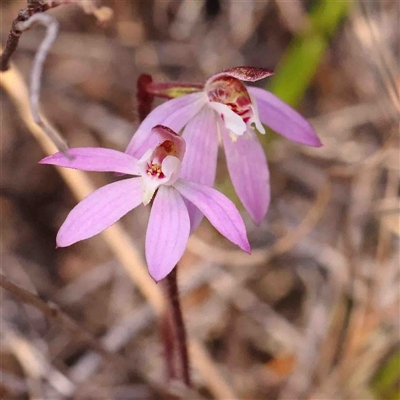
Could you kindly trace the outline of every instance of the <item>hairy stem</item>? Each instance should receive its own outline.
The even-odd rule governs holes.
[[[173,333],[173,337],[175,344],[173,348],[178,365],[179,376],[185,384],[189,387],[191,386],[190,367],[186,336],[186,331],[181,310],[177,281],[177,267],[175,267],[169,275],[165,279],[165,285],[168,308],[169,318],[171,330]],[[170,359],[167,363],[171,363]]]
[[[161,340],[162,340],[164,350],[165,366],[166,378],[167,382],[178,378],[176,368],[176,364],[175,353],[176,351],[174,333],[172,327],[171,314],[167,308],[165,313],[161,317],[159,324]]]

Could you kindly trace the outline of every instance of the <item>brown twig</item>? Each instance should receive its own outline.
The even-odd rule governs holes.
[[[18,332],[13,326],[3,319],[1,322],[1,331],[2,351],[6,348],[11,352],[18,361],[24,372],[26,384],[26,390],[29,394],[29,399],[43,399],[44,388],[40,380],[45,379],[53,389],[59,393],[63,398],[71,396],[76,389],[75,383],[53,365],[43,352],[28,339]]]
[[[18,46],[20,37],[25,29],[21,27],[20,23],[28,21],[32,16],[38,13],[42,13],[46,11],[59,5],[57,2],[48,3],[44,3],[43,0],[27,0],[27,8],[20,10],[17,17],[13,22],[10,30],[5,48],[1,56],[0,63],[0,71],[7,71],[10,66],[10,60],[13,54],[16,50]]]
[[[324,185],[320,187],[315,201],[308,211],[304,218],[298,225],[276,241],[272,246],[253,250],[251,255],[246,254],[242,251],[238,250],[228,250],[220,248],[206,242],[194,234],[191,236],[188,243],[188,250],[197,255],[210,262],[225,264],[232,266],[251,268],[255,270],[260,266],[264,265],[272,259],[289,251],[311,232],[322,217],[331,198],[331,185],[328,179]]]
[[[23,303],[31,305],[39,310],[48,318],[69,331],[73,337],[82,339],[86,342],[96,351],[106,359],[114,363],[117,367],[119,366],[134,372],[139,375],[142,379],[148,383],[150,387],[160,394],[165,394],[166,390],[150,380],[137,371],[132,362],[120,355],[113,353],[108,350],[91,334],[82,328],[71,318],[60,309],[55,303],[42,301],[39,297],[9,281],[3,274],[0,274],[0,286],[6,290]]]
[[[86,341],[94,350],[98,351],[101,355],[118,363],[121,364],[121,359],[125,365],[126,360],[117,355],[110,352],[100,345],[96,339],[89,333],[84,330],[73,320],[60,309],[55,303],[43,301],[37,296],[11,282],[2,274],[0,274],[0,286],[2,287],[12,294],[22,302],[33,306],[39,310],[48,318],[59,324],[68,330],[75,337],[79,337]]]
[[[65,151],[68,147],[65,141],[57,131],[47,122],[41,118],[39,111],[39,105],[41,81],[43,65],[49,51],[57,36],[58,30],[58,21],[53,17],[43,13],[48,10],[56,7],[61,4],[57,2],[44,3],[43,0],[28,0],[27,8],[20,11],[17,18],[13,22],[12,27],[7,42],[6,47],[1,57],[0,66],[0,70],[5,71],[9,69],[10,58],[18,47],[19,39],[23,32],[27,30],[35,23],[40,23],[46,27],[46,35],[37,52],[34,61],[31,74],[30,85],[30,107],[34,121],[41,127],[46,134],[56,145],[59,150]]]
[[[18,46],[20,37],[27,28],[21,29],[20,23],[30,20],[32,16],[39,14],[40,15],[45,12],[58,6],[77,3],[87,14],[93,14],[99,22],[100,24],[104,24],[112,18],[113,14],[112,10],[108,7],[104,7],[98,8],[92,1],[78,2],[74,0],[69,0],[49,1],[46,3],[42,0],[27,0],[27,7],[19,11],[18,15],[12,23],[5,48],[0,59],[0,71],[7,71],[10,66],[10,60]]]
[[[64,151],[68,149],[68,145],[59,133],[46,120],[41,117],[39,110],[39,105],[42,73],[44,62],[58,34],[58,22],[53,16],[43,13],[46,11],[64,4],[76,3],[70,0],[50,1],[46,3],[41,0],[28,0],[27,8],[20,11],[17,18],[13,21],[5,49],[1,57],[0,64],[0,71],[7,71],[9,68],[10,58],[18,47],[20,35],[27,30],[35,23],[40,23],[46,27],[46,34],[35,56],[32,69],[30,83],[30,106],[32,115],[34,120],[55,144],[59,150]],[[106,23],[112,16],[112,10],[107,7],[99,8],[92,2],[77,3],[86,13],[93,14],[100,23]]]
[[[52,16],[45,14],[34,14],[27,20],[19,23],[15,26],[22,32],[28,29],[35,23],[40,23],[46,27],[46,33],[45,37],[40,45],[35,57],[33,64],[30,81],[30,107],[33,119],[43,130],[50,139],[56,144],[57,148],[63,151],[67,150],[68,146],[64,139],[61,136],[49,123],[42,119],[39,110],[39,106],[43,66],[48,53],[51,47],[56,39],[58,31],[58,21]]]
[[[138,308],[123,317],[98,340],[110,351],[116,352],[129,342],[134,340],[143,330],[151,326],[155,319],[155,315],[152,310],[149,304],[145,304]],[[202,264],[200,268],[196,268],[196,273],[184,276],[181,287],[181,296],[187,296],[194,291],[213,281],[218,276],[218,272],[213,264]],[[100,366],[100,359],[96,353],[92,352],[87,352],[77,363],[71,370],[70,376],[74,382],[81,382],[89,379],[97,371]],[[73,289],[72,283],[69,289]]]

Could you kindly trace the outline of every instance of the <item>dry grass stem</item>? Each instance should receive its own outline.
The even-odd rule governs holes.
[[[68,146],[66,142],[60,134],[53,128],[49,122],[41,117],[39,107],[42,78],[43,66],[49,51],[57,37],[59,25],[57,20],[51,15],[42,13],[32,15],[28,20],[19,22],[16,26],[17,31],[23,32],[28,29],[33,25],[39,23],[46,27],[46,34],[35,56],[32,68],[30,80],[30,108],[33,119],[43,130],[48,137],[52,140],[57,148],[62,151],[67,150]]]
[[[189,251],[211,262],[218,264],[225,264],[237,267],[244,266],[253,269],[260,265],[268,263],[271,259],[287,252],[295,246],[306,236],[311,232],[322,216],[329,202],[330,196],[330,184],[328,181],[318,192],[316,200],[300,224],[285,235],[277,240],[273,245],[266,249],[253,249],[251,255],[244,254],[243,252],[235,250],[226,250],[217,248],[207,243],[195,235],[189,239],[188,248]]]

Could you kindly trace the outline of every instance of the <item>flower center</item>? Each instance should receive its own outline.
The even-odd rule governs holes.
[[[227,106],[235,113],[241,117],[246,124],[252,116],[253,112],[251,106],[252,104],[251,99],[245,86],[239,79],[227,75],[225,76],[220,76],[208,83],[206,89],[207,95],[210,101],[221,103]]]
[[[161,179],[165,178],[165,175],[162,170],[162,163],[164,159],[168,156],[177,156],[177,150],[175,145],[173,141],[169,140],[166,140],[160,144],[154,151],[150,161],[147,164],[146,174],[149,176]]]
[[[148,164],[148,167],[146,171],[147,175],[161,179],[165,177],[164,173],[162,172],[161,165],[157,164]]]

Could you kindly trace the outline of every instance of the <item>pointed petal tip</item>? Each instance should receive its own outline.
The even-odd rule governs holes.
[[[57,249],[65,247],[67,247],[67,245],[63,244],[62,245],[58,239],[57,239],[55,248]]]
[[[38,161],[38,164],[50,164],[50,162],[53,156],[47,156]]]
[[[317,147],[318,148],[323,146],[323,144],[321,140],[317,137],[316,138],[315,143],[313,147]]]
[[[67,239],[66,241],[65,235],[60,235],[60,231],[57,233],[56,240],[56,249],[67,247],[73,244],[74,243],[70,243]]]
[[[260,213],[259,210],[255,210],[252,208],[248,208],[246,209],[255,225],[258,227],[259,227],[265,218],[269,207],[269,203],[268,202],[266,209]]]
[[[262,209],[258,207],[257,208],[247,209],[248,212],[250,216],[254,223],[257,227],[261,225],[261,224],[265,218],[269,208],[269,199],[268,201],[265,208],[263,209]]]
[[[166,269],[154,268],[153,266],[149,265],[148,264],[148,269],[150,277],[154,280],[153,281],[157,284],[161,281],[167,277],[172,270],[173,268],[172,269],[168,268]]]
[[[240,248],[248,254],[250,255],[251,253],[251,247],[246,237],[246,242],[239,246]]]
[[[65,162],[65,160],[70,161],[74,159],[75,157],[75,151],[78,150],[78,151],[82,148],[69,148],[67,152],[60,151],[53,154],[47,156],[38,161],[39,164],[56,165],[57,165],[61,162]]]
[[[224,235],[226,238],[236,245],[241,249],[246,252],[246,253],[251,254],[251,247],[248,240],[246,233],[243,233],[243,236],[238,239],[240,240],[235,240],[235,241],[228,237]]]
[[[317,134],[310,124],[310,128],[309,132],[308,137],[309,138],[299,143],[310,147],[313,147],[318,148],[323,146],[323,144],[317,135]],[[289,138],[291,141],[296,142],[298,141],[294,140],[293,140]]]
[[[59,159],[60,161],[60,153],[55,153],[55,154],[48,156],[47,156],[42,159],[38,161],[38,164],[45,165],[58,165]]]
[[[239,212],[233,202],[216,190],[210,187],[192,182],[182,180],[177,182],[175,187],[184,197],[201,211],[215,228],[224,236],[234,244],[248,253],[250,252],[250,245],[247,237],[245,225]]]
[[[298,138],[287,138],[295,143],[299,143],[307,146],[312,147],[318,148],[323,146],[323,144],[319,138],[318,138],[317,134],[310,124],[310,128],[308,133],[306,137],[302,140],[298,140]]]
[[[158,277],[154,275],[154,273],[149,272],[150,277],[152,278],[155,284],[157,284],[165,277]]]
[[[288,139],[294,142],[313,147],[321,147],[322,144],[315,130],[309,122],[300,114],[290,106],[273,94],[261,88],[247,86],[247,88],[250,94],[254,96],[256,100],[259,115],[261,122],[276,132],[284,136]]]
[[[159,273],[162,271],[149,271],[149,274],[151,278],[152,278],[156,285],[157,284],[159,283],[164,279],[171,273],[173,269],[167,273],[163,272],[164,273]]]
[[[307,134],[304,141],[300,144],[308,145],[306,146],[314,147],[318,148],[323,146],[323,144],[314,128],[311,124],[311,123],[304,119],[304,120],[307,124]],[[294,140],[293,140],[291,141],[296,141]]]

